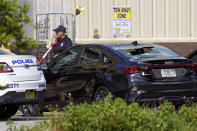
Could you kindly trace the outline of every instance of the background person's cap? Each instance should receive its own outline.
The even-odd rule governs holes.
[[[62,31],[66,32],[66,28],[63,26],[62,25],[58,26],[56,29],[52,30],[55,31],[57,33],[61,31]]]

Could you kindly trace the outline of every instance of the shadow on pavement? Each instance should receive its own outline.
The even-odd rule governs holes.
[[[16,121],[33,121],[44,120],[48,120],[48,118],[40,117],[29,117],[19,116],[15,116],[13,117],[9,120]]]

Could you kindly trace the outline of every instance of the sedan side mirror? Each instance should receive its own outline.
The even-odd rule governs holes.
[[[40,66],[42,70],[47,70],[48,68],[47,63],[41,63]]]

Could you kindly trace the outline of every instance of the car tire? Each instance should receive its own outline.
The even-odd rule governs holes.
[[[15,115],[19,107],[18,105],[11,104],[9,105],[0,105],[0,120],[6,120],[10,118],[14,115]]]
[[[104,86],[100,86],[102,87],[97,88],[94,95],[94,101],[100,101],[105,102],[105,97],[108,96],[109,92],[109,90]]]
[[[43,116],[43,111],[41,110],[41,106],[38,104],[32,104],[34,105],[30,104],[28,105],[22,105],[19,107],[19,111],[22,112],[23,116],[30,117]]]

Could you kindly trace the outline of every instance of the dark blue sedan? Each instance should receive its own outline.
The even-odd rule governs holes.
[[[54,99],[59,99],[60,94],[64,95],[66,100],[67,93],[71,95],[75,102],[81,101],[104,100],[104,98],[110,91],[114,96],[126,99],[128,103],[135,102],[143,103],[146,102],[157,102],[165,100],[171,101],[177,103],[184,103],[184,101],[189,100],[196,101],[197,97],[197,65],[191,61],[162,46],[154,44],[139,44],[136,42],[129,44],[116,44],[104,45],[100,44],[82,45],[76,46],[62,53],[49,64],[48,70],[45,71],[45,75],[47,82],[48,97],[45,99],[50,101]]]

